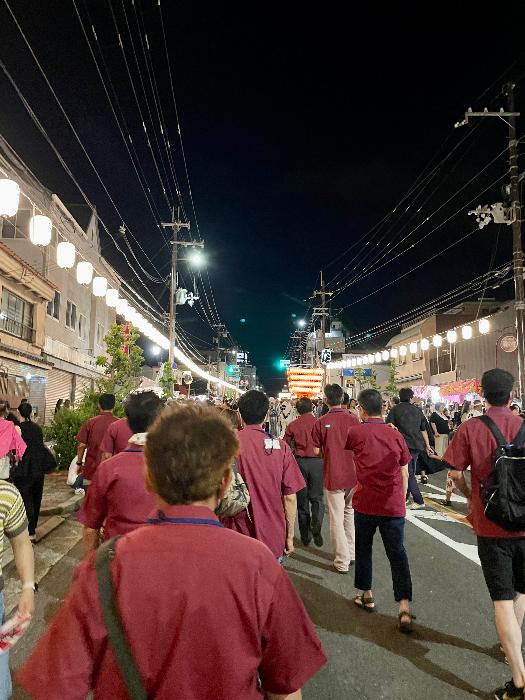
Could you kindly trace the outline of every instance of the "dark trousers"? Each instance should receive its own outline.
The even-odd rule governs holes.
[[[355,575],[355,586],[358,590],[367,591],[372,589],[372,556],[373,540],[377,527],[379,529],[385,550],[390,563],[393,585],[394,597],[397,602],[405,599],[412,600],[412,584],[408,559],[404,544],[404,532],[405,518],[384,516],[377,516],[365,514],[354,511],[356,548]]]
[[[34,476],[32,480],[19,482],[15,481],[15,485],[19,490],[23,500],[26,511],[28,522],[28,527],[29,535],[34,535],[37,527],[40,511],[43,493],[44,483],[44,475]]]
[[[306,541],[310,540],[312,535],[320,535],[324,514],[323,487],[323,460],[319,458],[297,458],[297,461],[306,483],[306,487],[297,493],[298,521],[301,538]]]
[[[412,458],[408,465],[409,475],[408,487],[407,494],[407,498],[411,494],[415,503],[424,504],[424,500],[421,494],[418,483],[416,479],[416,472],[419,455],[419,451],[411,451]]]

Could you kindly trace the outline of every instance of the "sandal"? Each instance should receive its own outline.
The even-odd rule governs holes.
[[[366,597],[362,594],[357,596],[353,599],[353,603],[358,607],[368,613],[372,613],[375,612],[375,603],[373,597]]]
[[[399,630],[405,634],[409,634],[413,631],[412,622],[417,617],[410,612],[404,611],[399,613],[398,617],[399,623]]]

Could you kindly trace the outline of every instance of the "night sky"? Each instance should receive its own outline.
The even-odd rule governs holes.
[[[339,295],[333,307],[347,306],[343,319],[350,330],[363,330],[429,300],[483,272],[511,258],[511,231],[503,226],[495,249],[496,226],[487,227],[392,286],[384,286],[474,229],[468,209],[500,199],[500,183],[492,184],[507,169],[505,154],[479,174],[507,145],[507,125],[495,118],[455,131],[453,126],[467,108],[499,108],[501,84],[510,77],[516,80],[517,106],[525,109],[523,33],[525,10],[507,10],[498,30],[494,14],[483,16],[473,2],[470,20],[450,11],[426,18],[415,8],[341,12],[337,3],[308,12],[302,4],[229,5],[163,2],[174,83],[200,232],[205,240],[209,272],[218,312],[237,341],[250,351],[265,386],[273,392],[283,383],[273,363],[284,355],[293,325],[291,313],[303,314],[320,269],[325,267],[328,281],[357,253],[350,267],[364,268],[374,244],[377,252],[411,233],[395,250],[404,254]],[[162,275],[168,274],[169,256],[130,163],[71,1],[9,0],[13,10],[117,206]],[[12,21],[4,2],[0,0],[1,58],[109,228],[116,233],[121,222],[89,166]],[[103,55],[156,206],[163,220],[169,217],[120,50],[108,2],[76,0],[91,41],[94,24],[99,44],[91,42],[98,58]],[[28,116],[5,77],[0,73],[0,131],[46,186],[72,206],[83,200]],[[148,35],[152,59],[186,211],[197,236],[178,141],[156,0],[136,0],[135,8]],[[364,235],[393,208],[430,162],[437,164],[455,148],[407,212],[407,199],[375,240]],[[161,139],[157,120],[153,131],[138,75],[121,0],[111,0],[150,135]],[[182,310],[183,326],[198,347],[212,338],[201,308]],[[134,8],[127,0],[124,5],[143,75],[147,79]],[[103,235],[105,257],[136,287],[140,285]],[[155,297],[167,308],[168,295],[160,286],[150,285]],[[345,256],[331,262],[363,235],[362,241]],[[157,273],[137,249],[141,261],[154,277]],[[157,162],[169,172],[165,151]],[[364,302],[352,303],[382,287]],[[450,217],[439,230],[418,241]],[[82,218],[82,206],[71,210]],[[147,92],[154,117],[152,92]]]

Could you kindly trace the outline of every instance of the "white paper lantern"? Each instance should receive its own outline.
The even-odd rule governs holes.
[[[10,217],[15,215],[17,213],[19,205],[20,189],[17,183],[8,179],[0,179],[0,216]]]
[[[118,290],[111,288],[107,290],[106,295],[106,302],[107,306],[111,308],[115,308],[118,300]]]
[[[369,354],[367,357],[367,361],[370,365],[371,364],[374,362],[374,356],[373,354]]]
[[[135,323],[134,322],[137,312],[134,308],[134,307],[128,305],[127,309],[124,313],[125,320],[131,323]]]
[[[399,351],[400,356],[403,357],[407,355],[407,348],[405,345],[401,345],[403,346],[400,346]]]
[[[116,304],[116,310],[117,314],[122,315],[124,316],[126,312],[128,307],[128,303],[126,299],[119,298]]]
[[[52,230],[52,222],[49,217],[42,215],[35,215],[30,219],[29,232],[31,242],[35,245],[40,246],[47,246],[51,242]]]
[[[356,365],[358,366],[362,366],[363,362],[363,358],[361,357],[357,357],[356,360]]]
[[[352,358],[351,361],[351,367],[354,368],[357,366],[357,358]]]
[[[434,336],[432,342],[434,347],[438,348],[442,346],[443,340],[441,336],[437,334],[435,335]]]
[[[489,333],[490,329],[490,323],[488,319],[481,319],[478,326],[480,334],[485,334]]]
[[[65,269],[71,269],[75,266],[76,254],[75,246],[71,243],[67,241],[62,241],[57,245],[56,258],[58,267]]]
[[[375,355],[375,362],[377,363],[381,362],[382,357],[380,352],[377,352]]]
[[[385,349],[382,353],[382,357],[383,361],[388,361],[389,357],[390,356],[388,351],[386,350]]]
[[[461,330],[463,340],[468,340],[472,338],[473,334],[473,330],[471,326],[463,326]]]
[[[451,330],[447,331],[447,341],[449,344],[453,344],[457,342],[457,332],[454,330]]]
[[[392,359],[397,359],[398,355],[398,351],[396,348],[392,348],[390,352],[390,355]]]
[[[105,297],[107,292],[108,285],[107,278],[98,276],[93,278],[92,287],[92,292],[95,297]]]
[[[409,346],[410,353],[412,354],[416,354],[418,349],[418,345],[417,342],[411,342]]]
[[[422,351],[426,351],[429,349],[430,345],[429,339],[425,338],[421,340],[421,347]]]
[[[93,277],[93,265],[89,262],[85,261],[81,261],[77,264],[76,273],[76,278],[78,283],[82,285],[87,285],[91,284]]]

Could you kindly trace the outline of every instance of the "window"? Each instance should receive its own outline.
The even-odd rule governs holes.
[[[79,314],[78,325],[78,332],[81,339],[85,340],[87,337],[87,321],[85,316],[81,314]]]
[[[60,319],[60,310],[61,296],[59,292],[55,292],[54,297],[55,298],[48,303],[47,311],[48,315],[58,320]]]
[[[97,325],[96,342],[98,346],[102,347],[104,343],[104,330],[103,326],[99,323],[97,323]]]
[[[2,292],[2,301],[0,315],[0,328],[6,332],[29,342],[33,340],[33,305],[13,293],[9,290],[4,288]]]
[[[66,308],[66,327],[76,331],[77,312],[77,308],[75,304],[68,300]]]

